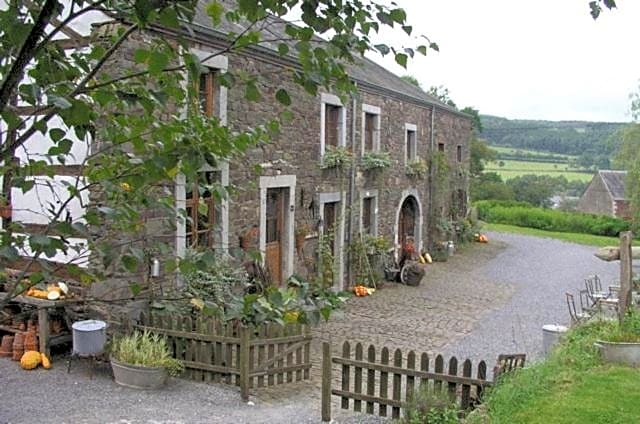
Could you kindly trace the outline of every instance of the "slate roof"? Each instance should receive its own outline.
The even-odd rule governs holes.
[[[347,72],[355,81],[394,92],[411,98],[419,102],[437,106],[462,116],[469,118],[469,116],[431,96],[419,88],[405,81],[396,75],[368,58],[357,58],[358,65],[352,64],[346,64]],[[226,39],[229,32],[238,34],[246,29],[246,23],[231,23],[223,18],[219,26],[214,27],[210,18],[206,12],[207,0],[200,0],[197,5],[195,17],[191,26],[194,31],[206,33]],[[276,16],[270,16],[262,25],[255,27],[262,31],[265,39],[273,39],[288,38],[284,31],[288,22]],[[259,44],[276,57],[280,57],[277,51],[278,46],[282,41],[275,42],[263,42]],[[315,35],[314,42],[327,42]],[[226,6],[230,7],[231,0],[225,0]],[[290,55],[289,59],[296,60],[295,56]],[[295,49],[290,43],[291,51]]]
[[[600,170],[598,173],[604,184],[614,200],[625,200],[625,183],[626,171]]]

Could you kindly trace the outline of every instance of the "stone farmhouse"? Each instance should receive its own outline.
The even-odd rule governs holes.
[[[273,280],[281,282],[294,273],[309,275],[310,264],[317,260],[318,237],[331,231],[333,235],[331,249],[336,259],[334,282],[336,288],[346,288],[349,271],[345,246],[361,233],[382,236],[392,243],[397,255],[410,237],[418,250],[427,250],[442,238],[438,231],[440,221],[465,217],[467,208],[471,123],[470,117],[430,96],[369,59],[348,67],[350,76],[357,85],[357,94],[343,100],[329,91],[313,97],[295,84],[290,69],[297,66],[295,59],[277,55],[276,46],[262,45],[208,59],[203,63],[210,71],[202,75],[200,85],[202,113],[219,117],[222,123],[241,131],[264,123],[283,110],[273,96],[278,89],[285,88],[293,100],[291,111],[293,119],[281,127],[280,133],[272,142],[249,150],[242,159],[202,171],[203,178],[235,187],[230,197],[218,202],[211,194],[203,200],[210,205],[207,216],[198,215],[198,190],[192,190],[179,175],[174,183],[176,207],[185,209],[192,219],[176,223],[174,252],[181,257],[191,245],[224,251],[241,246],[259,249]],[[201,58],[207,58],[227,45],[227,32],[240,29],[227,23],[214,29],[201,1],[198,13],[188,33],[182,34],[190,40],[192,52]],[[227,70],[242,70],[261,75],[259,82],[263,95],[261,100],[254,102],[245,101],[243,90],[227,89],[216,82],[216,75]],[[123,46],[112,66],[123,70],[133,63],[135,47],[153,37],[171,37],[171,33],[158,29],[136,34]],[[14,218],[26,224],[44,225],[41,214],[31,213],[35,200],[14,192]],[[323,158],[329,149],[343,147],[354,155],[353,165],[340,171],[322,168]],[[55,182],[78,177],[71,169],[83,161],[90,149],[86,140],[78,140],[73,152],[75,159],[60,167],[61,173],[50,180]],[[381,171],[366,171],[361,164],[361,157],[372,152],[388,152],[392,165]],[[409,175],[406,166],[417,160],[429,165],[428,171],[420,175]],[[274,18],[268,29],[276,35],[284,30],[284,21]],[[304,249],[296,249],[296,233],[306,228]],[[86,205],[70,203],[70,216],[79,216]],[[260,176],[255,171],[255,165],[263,167]],[[38,140],[44,147],[46,153],[46,140]]]
[[[626,219],[631,219],[630,203],[625,194],[625,185],[626,171],[601,170],[596,173],[585,191],[579,200],[577,207],[578,211],[589,213],[606,215]]]

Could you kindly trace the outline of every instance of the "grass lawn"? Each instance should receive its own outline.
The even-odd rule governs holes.
[[[548,231],[511,225],[490,223],[484,223],[483,229],[491,231],[519,234],[550,238],[586,245],[601,247],[608,246],[617,246],[620,242],[618,238],[586,234]],[[638,245],[639,241],[635,241],[633,245]]]
[[[593,322],[571,331],[562,345],[552,353],[548,359],[519,371],[501,381],[488,395],[485,400],[491,422],[496,424],[509,423],[605,423],[610,424],[621,423],[640,423],[640,370],[628,367],[603,365],[593,342],[614,330],[618,323],[608,322]]]
[[[502,146],[489,145],[489,147],[499,153],[513,155],[519,152],[525,154],[529,154],[543,156],[548,156],[561,157],[568,160],[577,156],[573,156],[564,154],[554,153],[544,151],[540,151],[524,149]]]

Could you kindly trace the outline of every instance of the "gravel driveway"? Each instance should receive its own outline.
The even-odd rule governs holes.
[[[330,340],[336,352],[344,340],[357,341],[432,353],[454,354],[460,359],[469,358],[493,361],[499,353],[525,352],[530,360],[541,357],[542,325],[552,323],[566,324],[569,319],[563,293],[582,289],[586,275],[599,273],[606,284],[618,275],[618,264],[601,262],[593,256],[594,248],[554,240],[518,235],[491,233],[489,245],[474,245],[444,263],[438,263],[428,269],[425,279],[418,288],[391,284],[372,297],[352,299],[343,314],[314,330],[314,351],[318,351],[322,340]],[[315,355],[312,381],[259,392],[252,399],[252,405],[241,403],[236,387],[198,383],[177,379],[162,391],[145,392],[120,387],[111,382],[108,364],[99,366],[93,379],[89,378],[86,362],[78,363],[67,375],[62,357],[54,357],[54,369],[23,372],[15,362],[0,358],[0,423],[115,423],[119,424],[240,423],[319,423],[319,355]],[[378,422],[368,417],[349,417],[334,407],[334,416],[341,422]]]
[[[564,292],[573,292],[578,303],[577,291],[585,288],[584,279],[591,274],[599,274],[604,287],[619,278],[619,262],[607,263],[594,257],[595,247],[579,245],[551,239],[504,233],[489,233],[490,240],[506,243],[507,248],[478,270],[483,276],[514,291],[508,302],[480,319],[471,334],[448,345],[443,349],[445,353],[467,358],[494,358],[501,353],[526,353],[528,361],[542,358],[542,326],[546,324],[557,324],[568,325],[570,321]]]

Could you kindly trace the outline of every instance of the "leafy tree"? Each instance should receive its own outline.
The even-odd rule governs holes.
[[[474,108],[470,106],[468,106],[460,110],[463,112],[472,116],[472,130],[478,134],[482,132],[483,130],[482,121],[480,117],[479,110]]]
[[[420,83],[415,76],[409,75],[408,75],[401,76],[401,80],[402,79],[410,84],[411,84],[421,89],[422,89],[422,87]]]
[[[426,93],[436,98],[442,102],[454,108],[458,108],[455,103],[451,98],[448,88],[441,85],[439,86],[431,86]]]
[[[471,141],[470,156],[470,174],[473,178],[479,176],[484,171],[486,162],[496,161],[497,153],[494,149],[489,148],[485,141],[473,137]]]
[[[56,203],[42,205],[48,220],[44,231],[31,235],[21,223],[4,219],[0,243],[0,259],[3,265],[13,264],[29,251],[27,265],[38,264],[43,271],[30,274],[30,283],[8,287],[14,296],[48,277],[55,269],[48,260],[61,253],[70,255],[68,269],[86,284],[103,279],[108,273],[124,272],[144,281],[149,257],[171,258],[173,254],[171,238],[157,229],[171,230],[177,219],[185,219],[186,210],[175,210],[175,199],[166,186],[179,175],[220,197],[227,195],[225,188],[197,179],[198,170],[240,156],[248,147],[269,140],[279,129],[286,112],[252,129],[232,131],[217,119],[195,113],[198,95],[195,83],[204,69],[201,59],[190,53],[185,26],[193,21],[198,1],[96,0],[32,0],[28,2],[8,1],[0,10],[0,115],[3,125],[0,135],[0,166],[4,175],[3,188],[4,200],[11,203],[11,188],[27,193],[37,189],[55,191]],[[229,32],[223,47],[210,58],[275,42],[279,55],[296,58],[300,68],[291,71],[291,79],[313,96],[322,87],[344,96],[355,90],[344,67],[370,51],[392,55],[402,67],[415,53],[425,54],[429,48],[437,49],[435,43],[399,48],[374,41],[378,31],[384,27],[400,28],[409,37],[412,33],[403,9],[375,2],[337,3],[327,0],[262,0],[233,2],[210,1],[205,8],[213,26],[221,29],[223,23],[246,28],[238,33]],[[285,108],[296,101],[282,88],[273,93],[260,92],[261,75],[233,69],[219,75],[222,86],[242,91],[247,101],[255,101],[271,94]],[[57,167],[70,162],[75,138],[92,144],[91,154],[80,166],[79,177],[64,186],[61,193],[35,176],[55,176]],[[148,29],[162,27],[168,37],[148,37],[134,52],[135,63],[132,67],[113,66],[124,45]],[[214,256],[203,252],[191,259],[165,261],[166,275],[177,269],[184,273],[210,264]],[[302,27],[286,24],[286,37],[273,41],[268,28],[293,9],[301,10]],[[98,13],[112,22],[98,26],[88,38],[74,30],[76,24],[89,22]],[[81,216],[72,217],[67,210],[73,202],[85,204],[90,193],[94,201]],[[15,152],[25,147],[45,153],[18,163]],[[152,209],[165,221],[158,228],[148,225],[148,213]],[[82,268],[76,264],[88,256],[102,267]],[[78,245],[69,241],[74,237],[87,239],[88,245]],[[40,134],[53,141],[53,146],[42,146]],[[134,295],[141,290],[137,282],[130,287]],[[197,207],[206,213],[206,204]]]
[[[492,172],[486,172],[471,180],[470,188],[470,193],[473,201],[484,200],[495,200],[508,201],[516,199],[512,188],[503,182],[499,174]]]
[[[594,20],[598,18],[601,13],[603,9],[602,6],[606,7],[608,9],[612,9],[617,7],[615,0],[595,0],[589,2],[590,12]]]
[[[507,181],[507,185],[513,190],[515,200],[520,201],[527,202],[535,206],[546,207],[550,205],[550,198],[555,193],[557,185],[557,181],[552,177],[545,175],[538,175],[529,174],[518,176]]]

